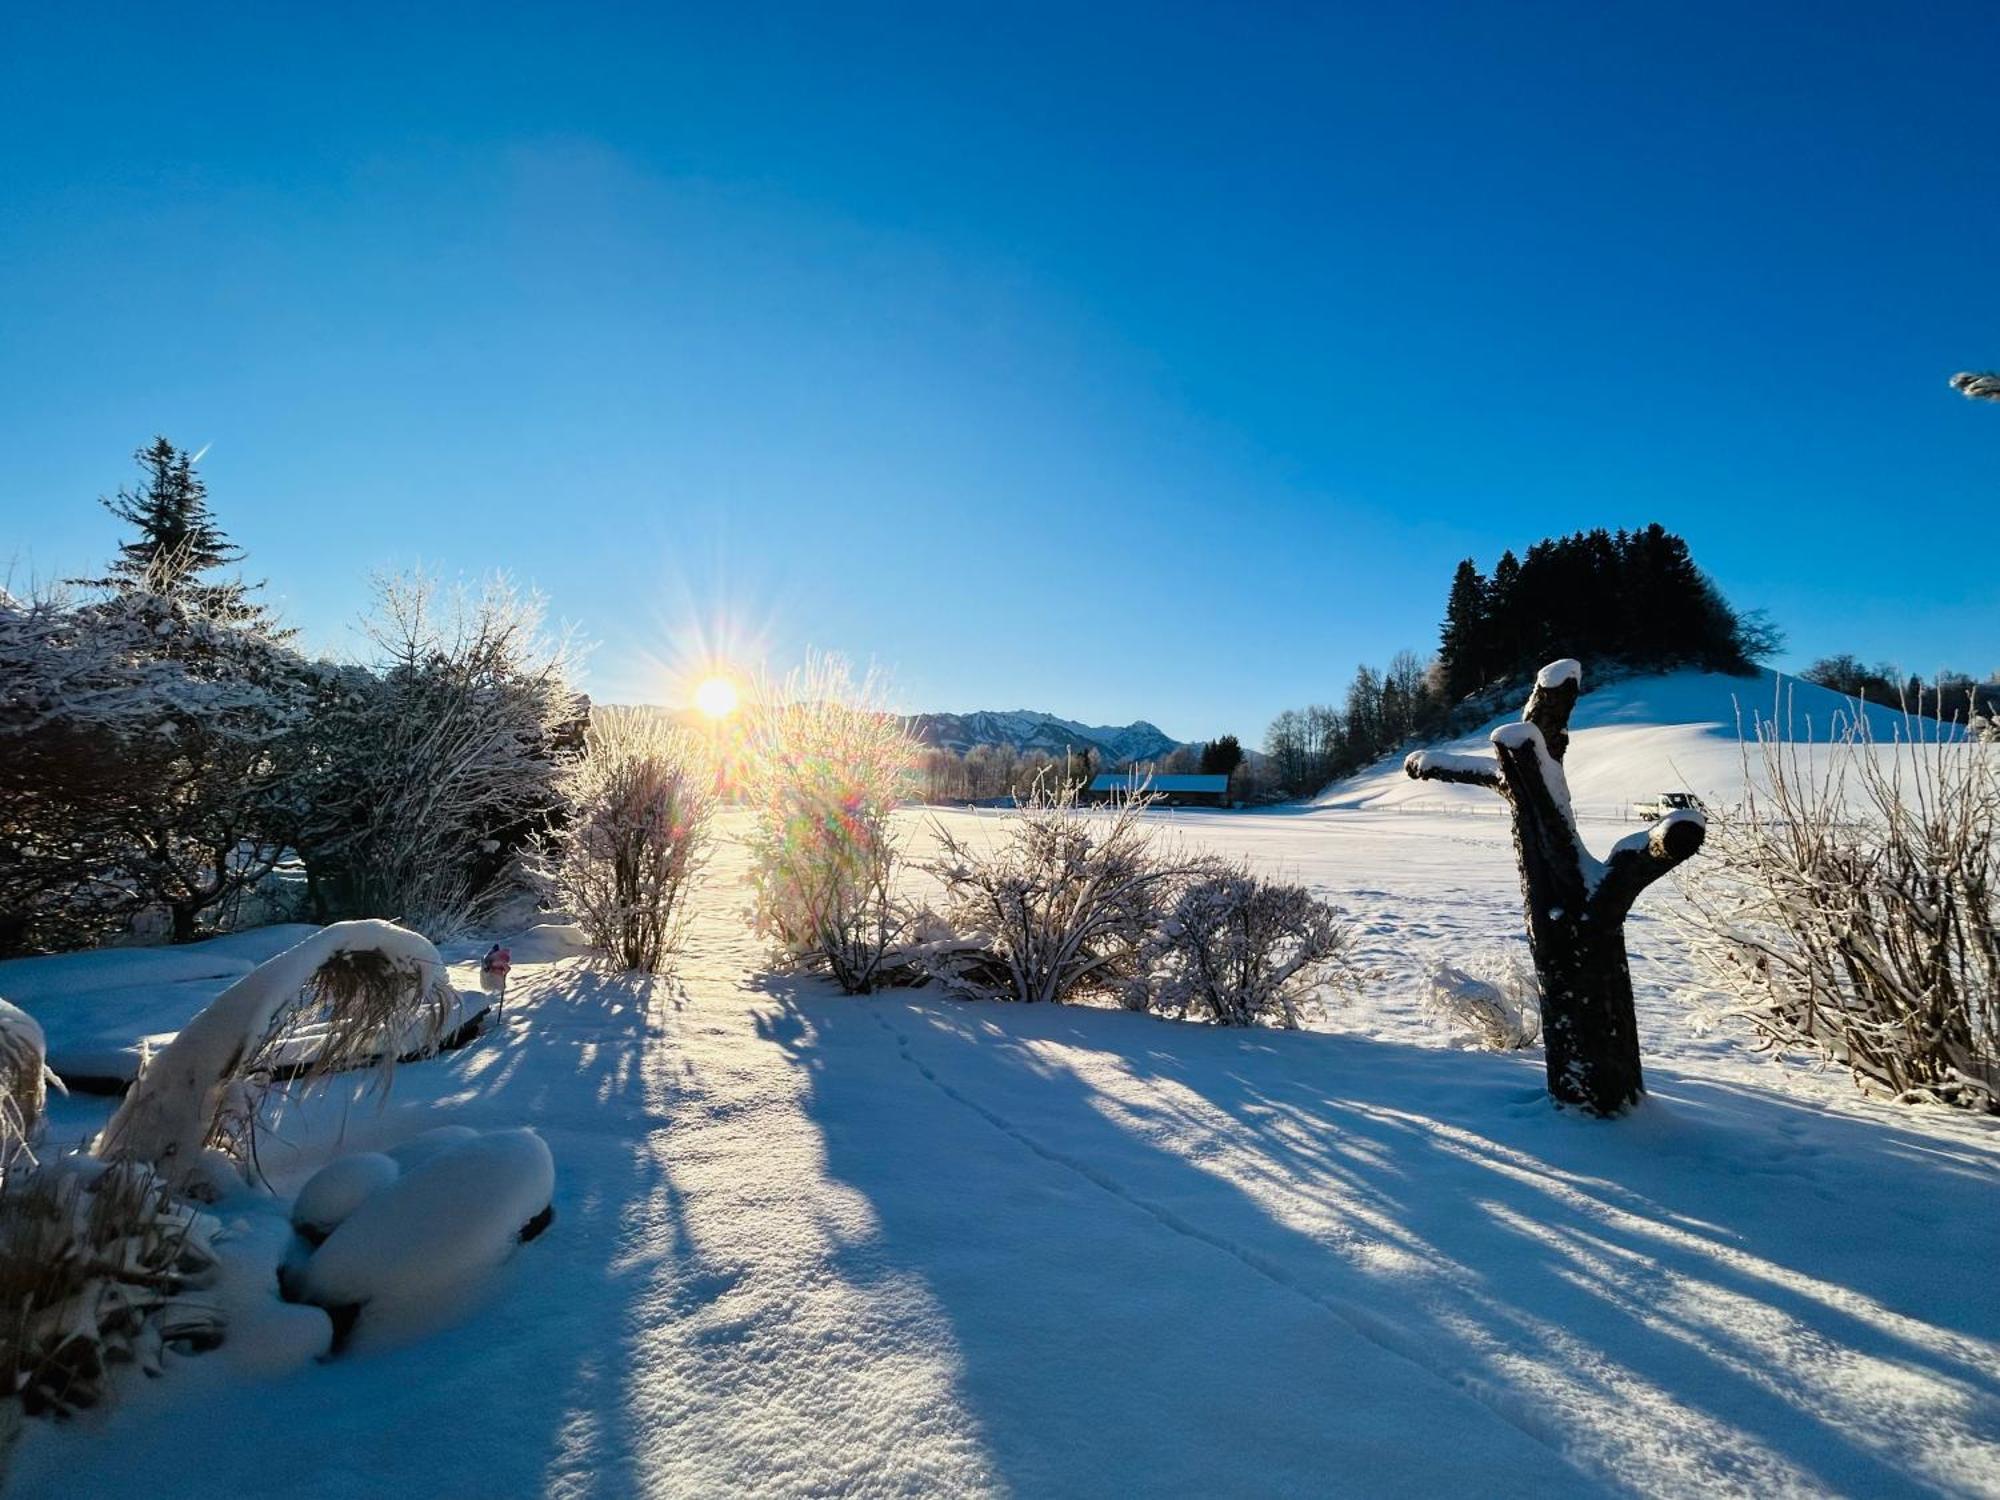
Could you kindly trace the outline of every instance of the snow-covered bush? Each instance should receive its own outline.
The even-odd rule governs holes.
[[[938,978],[959,991],[990,998],[1060,1002],[1090,991],[1125,995],[1142,974],[1147,941],[1159,931],[1176,893],[1201,866],[1158,841],[1144,816],[1150,800],[1142,793],[1100,813],[1078,804],[1076,787],[1041,780],[993,844],[983,848],[941,826],[937,831],[941,853],[926,866],[946,888],[944,918],[955,938],[929,960]]]
[[[1508,953],[1477,966],[1485,971],[1478,974],[1438,961],[1429,972],[1424,1000],[1426,1010],[1445,1024],[1466,1033],[1483,1048],[1500,1051],[1517,1050],[1532,1046],[1540,1035],[1539,985],[1531,965],[1523,963],[1519,957]]]
[[[116,1366],[130,1363],[157,1375],[166,1348],[192,1351],[214,1347],[223,1337],[215,1306],[188,1294],[210,1284],[217,1262],[209,1241],[217,1226],[214,1220],[172,1197],[163,1179],[138,1163],[110,1164],[79,1156],[41,1164],[22,1153],[0,1166],[0,1397],[27,1415],[65,1415],[100,1403]]]
[[[1243,865],[1218,865],[1195,874],[1181,885],[1158,928],[1143,941],[1128,1004],[1177,1016],[1192,1015],[1222,1025],[1245,1026],[1266,1022],[1285,1027],[1297,1026],[1301,1010],[1340,970],[1350,934],[1333,909],[1302,886],[1261,878]]]
[[[9,1160],[24,1148],[32,1146],[40,1126],[49,1075],[46,1065],[46,1045],[43,1030],[31,1015],[0,998],[0,1164]]]
[[[436,1303],[503,1259],[515,1244],[538,1235],[550,1220],[555,1166],[546,1144],[530,1129],[489,1132],[439,1145],[348,1206],[308,1258],[287,1268],[282,1285],[286,1298],[323,1307],[334,1317],[337,1348],[365,1310],[370,1320],[433,1311]],[[318,1193],[323,1200],[343,1196],[354,1184],[342,1180],[339,1192]],[[336,1162],[306,1186],[309,1193],[341,1162]]]
[[[378,654],[373,666],[322,667],[313,675],[313,712],[291,747],[292,841],[304,860],[317,917],[391,917],[442,938],[480,920],[511,893],[515,855],[560,814],[558,777],[581,735],[583,706],[570,684],[571,643],[545,634],[541,601],[496,578],[477,593],[413,576],[378,580],[376,609],[364,627]]]
[[[249,1155],[264,1103],[263,1085],[277,1073],[310,1081],[344,1069],[375,1065],[385,1086],[398,1058],[434,1051],[460,1013],[460,1004],[436,949],[421,936],[385,921],[342,922],[321,930],[229,986],[151,1059],[96,1143],[98,1157],[149,1164],[177,1191],[200,1190],[214,1149],[240,1160]]]
[[[576,918],[593,942],[630,970],[656,972],[678,946],[688,893],[707,856],[714,806],[713,767],[691,736],[642,711],[600,710],[593,716],[582,757],[567,768],[559,785],[569,805],[564,825],[546,838],[534,869],[553,898]]]
[[[1847,1067],[1863,1090],[1904,1101],[1928,1101],[2000,1113],[2000,750],[1907,722],[1909,734],[1893,745],[1871,744],[1863,721],[1823,754],[1785,739],[1771,725],[1759,725],[1751,794],[1741,809],[1713,818],[1713,864],[1686,881],[1695,954],[1715,987],[1775,1046],[1806,1048]]]
[[[880,691],[872,681],[855,682],[840,658],[820,658],[783,684],[764,689],[750,713],[743,775],[756,820],[747,841],[756,922],[786,965],[830,975],[847,993],[868,993],[884,984],[915,979],[910,958],[927,933],[928,914],[901,899],[894,880],[899,857],[890,816],[909,791],[919,750],[903,719],[880,706]]]

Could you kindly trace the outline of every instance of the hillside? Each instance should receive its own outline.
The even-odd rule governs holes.
[[[1691,790],[1711,804],[1726,805],[1742,800],[1746,785],[1744,739],[1758,722],[1778,724],[1791,742],[1827,743],[1846,731],[1855,709],[1848,699],[1827,689],[1765,669],[1750,677],[1690,671],[1625,679],[1584,694],[1574,712],[1566,768],[1573,799],[1583,817],[1624,816],[1633,802],[1673,788]],[[1383,810],[1452,807],[1484,812],[1498,811],[1496,798],[1480,788],[1411,781],[1402,770],[1402,751],[1328,787],[1314,801],[1322,807]],[[1887,743],[1906,732],[1903,717],[1891,709],[1864,705],[1872,738]],[[1484,752],[1492,728],[1519,718],[1517,712],[1497,716],[1475,732],[1437,747],[1463,753]]]

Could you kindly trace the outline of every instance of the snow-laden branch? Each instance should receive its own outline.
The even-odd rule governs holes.
[[[1413,779],[1499,788],[1499,764],[1495,757],[1426,750],[1412,753],[1405,760],[1405,773]]]
[[[1705,815],[1697,809],[1675,809],[1648,828],[1617,841],[1604,864],[1591,899],[1592,914],[1601,921],[1622,921],[1638,896],[1655,881],[1692,856],[1701,848],[1707,834]]]

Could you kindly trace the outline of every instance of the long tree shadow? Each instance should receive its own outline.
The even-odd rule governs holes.
[[[1653,1099],[1631,1119],[1607,1124],[1554,1115],[1540,1089],[1538,1060],[1451,1053],[1340,1036],[1227,1033],[1113,1013],[965,1004],[920,997],[844,1001],[781,986],[765,1033],[807,1069],[829,1170],[871,1199],[887,1254],[929,1285],[951,1317],[962,1365],[959,1381],[1004,1475],[1026,1492],[1127,1488],[1242,1493],[1587,1487],[1584,1473],[1616,1489],[1927,1493],[1992,1485],[2000,1472],[2000,1301],[1984,1274],[2000,1242],[1995,1149],[1977,1132],[1931,1134],[1737,1085],[1655,1071]]]

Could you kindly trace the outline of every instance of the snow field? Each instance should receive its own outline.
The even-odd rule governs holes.
[[[32,1426],[16,1456],[15,1493],[154,1494],[197,1443],[203,1488],[229,1494],[1059,1494],[2000,1494],[2000,1140],[1988,1122],[1867,1102],[1840,1076],[1765,1062],[1733,1034],[1691,1028],[1687,964],[1665,919],[1670,884],[1643,897],[1629,929],[1651,1098],[1632,1118],[1606,1124],[1553,1113],[1538,1054],[1456,1050],[1421,1007],[1428,967],[1519,942],[1519,897],[1502,820],[1332,807],[1254,814],[1174,813],[1166,832],[1305,881],[1348,913],[1370,981],[1309,1033],[1229,1032],[1110,1010],[964,1003],[925,990],[854,1000],[813,981],[771,975],[743,916],[740,851],[724,837],[674,979],[612,977],[571,958],[517,965],[507,1027],[464,1051],[399,1071],[386,1108],[332,1089],[286,1110],[264,1159],[279,1196],[245,1193],[219,1206],[230,1269],[270,1307],[290,1196],[335,1155],[414,1146],[436,1126],[535,1130],[556,1163],[555,1223],[435,1321],[324,1363],[243,1360],[276,1335],[248,1330],[82,1424]],[[106,1101],[56,1099],[56,1139],[101,1125]],[[317,1309],[284,1308],[300,1348],[326,1327]],[[1001,814],[951,813],[976,838]],[[921,849],[928,815],[898,817]]]

